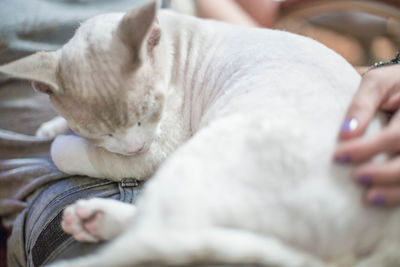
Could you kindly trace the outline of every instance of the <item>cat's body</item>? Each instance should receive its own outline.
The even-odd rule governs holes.
[[[156,162],[160,162],[182,142],[190,138],[166,160],[147,184],[135,211],[122,204],[108,202],[110,206],[96,200],[83,203],[82,207],[94,211],[104,211],[104,217],[118,218],[118,207],[122,207],[130,222],[124,225],[127,229],[98,254],[70,262],[59,263],[54,266],[151,266],[197,264],[257,264],[269,266],[356,266],[360,267],[387,266],[398,266],[400,261],[400,213],[398,209],[389,210],[366,207],[361,201],[362,190],[349,179],[351,168],[335,165],[331,159],[337,140],[337,132],[347,106],[361,78],[345,60],[319,43],[306,38],[278,31],[245,28],[187,17],[160,11],[159,20],[162,36],[154,51],[153,66],[162,66],[162,83],[165,87],[165,113],[160,121],[161,130],[167,118],[177,127],[172,147],[160,145],[171,149]],[[114,168],[120,159],[133,163],[135,157],[116,156],[105,160],[103,166],[94,164],[96,160],[87,156],[92,154],[81,145],[79,153],[72,151],[84,141],[78,137],[61,137],[53,147],[53,154],[68,148],[78,158],[84,173],[95,176],[112,175],[115,180],[127,175],[118,173],[122,167]],[[117,25],[124,14],[114,14],[92,19],[92,25],[105,23]],[[102,235],[113,223],[103,221],[93,233],[108,240],[117,233]],[[70,164],[67,155],[61,155],[61,165],[66,167]],[[170,138],[171,128],[164,127],[165,137]],[[114,72],[115,78],[125,79],[123,75]],[[73,206],[66,212],[75,213],[77,208]]]

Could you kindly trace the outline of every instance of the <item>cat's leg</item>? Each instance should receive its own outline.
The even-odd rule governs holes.
[[[51,146],[51,156],[53,161],[59,170],[66,173],[71,174],[86,175],[92,177],[103,177],[99,171],[94,167],[90,159],[90,151],[93,145],[84,139],[78,136],[70,135],[61,135],[56,137]]]
[[[81,137],[73,135],[61,135],[56,137],[51,146],[51,156],[53,161],[59,170],[69,174],[84,175],[97,178],[101,178],[116,181],[120,181],[124,178],[135,177],[140,177],[140,175],[132,174],[132,160],[128,157],[123,157],[105,150],[96,146],[90,142]],[[144,169],[141,164],[139,168]]]
[[[63,117],[59,116],[57,116],[51,120],[46,122],[42,124],[36,132],[36,137],[43,138],[53,138],[57,136],[58,135],[65,133],[69,130],[69,127],[67,122]]]
[[[86,242],[97,242],[103,240],[108,240],[112,239],[121,233],[128,226],[135,214],[136,209],[134,205],[121,202],[116,200],[110,199],[93,198],[88,200],[80,200],[69,206],[64,210],[62,222],[61,224],[64,231],[72,235],[77,241]]]
[[[166,266],[219,265],[239,265],[250,266],[254,265],[292,267],[329,267],[330,265],[319,260],[312,256],[296,250],[273,238],[256,235],[250,232],[231,229],[210,228],[206,229],[185,229],[153,229],[137,231],[127,231],[98,254],[74,260],[55,263],[52,267],[65,267],[69,266],[80,267],[101,267],[112,266],[116,267],[129,266]]]

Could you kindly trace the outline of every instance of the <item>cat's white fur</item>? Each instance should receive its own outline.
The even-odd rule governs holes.
[[[67,133],[69,129],[67,121],[62,117],[59,116],[54,118],[53,119],[42,124],[41,125],[35,133],[36,137],[42,138],[51,139],[55,137],[60,134]]]
[[[400,265],[400,211],[396,209],[382,209],[364,206],[361,200],[362,190],[349,179],[352,167],[336,165],[331,158],[337,143],[337,132],[352,96],[359,84],[360,76],[344,59],[322,45],[310,39],[279,31],[246,28],[163,12],[158,17],[162,35],[158,46],[159,52],[153,60],[162,62],[163,72],[168,76],[165,111],[171,125],[178,124],[177,130],[194,135],[166,160],[148,182],[135,210],[117,202],[109,202],[108,208],[97,199],[71,206],[66,213],[80,218],[79,213],[102,213],[94,227],[84,232],[93,239],[109,239],[117,233],[105,232],[113,226],[105,223],[120,215],[116,212],[120,205],[132,218],[125,231],[98,253],[76,260],[56,263],[52,266],[151,266],[197,264],[258,264],[268,266],[324,266],[393,267]],[[82,172],[94,176],[99,175],[86,142],[78,137],[58,137],[52,149],[68,152],[55,161],[66,167],[77,164],[71,171],[81,168]],[[95,33],[99,41],[109,42],[109,31],[121,21],[123,14],[110,14],[94,18],[85,24],[102,26],[104,31]],[[103,155],[104,164],[112,163],[109,171],[102,170],[102,175],[129,174],[124,164]],[[88,26],[81,34],[94,34]],[[71,41],[70,46],[77,50],[82,48]],[[179,143],[185,139],[177,132]],[[66,228],[78,226],[70,223]]]

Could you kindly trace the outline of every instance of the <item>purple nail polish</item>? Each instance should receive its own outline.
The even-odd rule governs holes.
[[[348,154],[346,154],[341,156],[335,157],[334,161],[335,160],[338,164],[339,163],[343,164],[351,162],[351,156]]]
[[[366,186],[370,186],[372,183],[372,177],[369,175],[363,174],[365,175],[361,175],[358,179],[358,181],[361,185]]]
[[[379,194],[375,196],[372,200],[371,204],[374,206],[379,206],[383,205],[386,201],[386,199],[384,195]]]
[[[341,128],[341,132],[349,132],[353,131],[357,128],[359,124],[357,120],[354,118],[347,118],[343,123]]]

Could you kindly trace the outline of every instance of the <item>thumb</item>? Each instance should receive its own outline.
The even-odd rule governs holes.
[[[370,122],[374,116],[379,106],[382,101],[383,95],[383,90],[379,90],[382,88],[379,88],[381,83],[379,77],[371,72],[369,72],[364,75],[359,88],[354,97],[347,111],[345,118],[341,127],[339,137],[341,140],[345,140],[360,136],[364,133]]]

